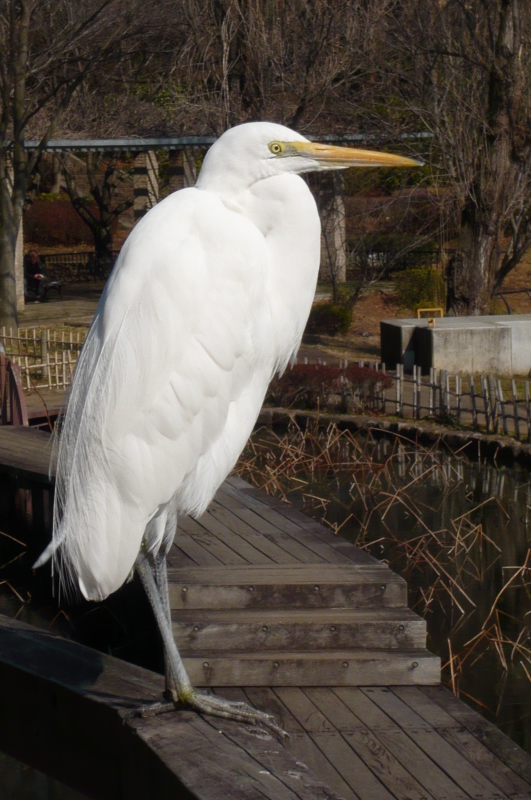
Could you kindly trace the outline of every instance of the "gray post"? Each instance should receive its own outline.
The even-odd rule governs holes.
[[[169,183],[169,191],[172,192],[195,185],[196,179],[195,151],[189,148],[184,150],[174,150],[169,152],[169,167],[168,171]]]
[[[135,160],[133,173],[134,193],[134,215],[135,221],[138,221],[149,209],[155,205],[158,200],[158,163],[156,153],[153,151],[139,153],[135,156]]]

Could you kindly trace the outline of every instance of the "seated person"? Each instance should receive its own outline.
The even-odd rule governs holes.
[[[24,258],[24,275],[28,291],[34,292],[38,300],[43,299],[45,287],[48,281],[48,275],[38,254],[35,250],[30,250]]]

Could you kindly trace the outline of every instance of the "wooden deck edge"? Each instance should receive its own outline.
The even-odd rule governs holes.
[[[0,615],[0,750],[97,800],[142,800],[154,796],[158,800],[175,799],[218,800],[223,797],[245,800],[268,797],[295,800],[300,796],[289,789],[291,771],[298,774],[295,761],[273,737],[260,730],[259,735],[245,727],[245,735],[252,740],[252,747],[246,749],[231,742],[230,734],[235,722],[205,720],[189,710],[149,719],[130,718],[130,713],[142,703],[159,699],[163,689],[163,677],[5,616]],[[319,800],[335,796],[312,773],[305,775],[306,797]],[[272,742],[279,753],[277,775],[264,771],[263,763],[269,763]]]

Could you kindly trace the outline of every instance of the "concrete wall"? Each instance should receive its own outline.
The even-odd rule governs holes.
[[[381,357],[388,368],[392,368],[400,362],[409,370],[414,364],[421,366],[425,374],[432,367],[453,372],[473,372],[494,373],[502,375],[523,374],[528,375],[531,370],[531,314],[525,315],[496,315],[470,318],[450,317],[436,320],[434,328],[428,327],[426,319],[409,319],[387,320],[381,321]]]

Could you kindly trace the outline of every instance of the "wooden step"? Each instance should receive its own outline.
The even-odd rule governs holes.
[[[184,657],[183,662],[193,685],[218,687],[229,686],[358,686],[435,685],[440,683],[440,659],[425,650],[404,652],[400,651],[387,652],[366,650],[348,651],[284,653],[286,652],[214,654],[205,653],[200,657]]]
[[[261,652],[270,650],[279,651],[346,650],[357,648],[399,650],[416,650],[425,647],[426,637],[426,621],[408,609],[326,609],[317,609],[210,610],[181,610],[172,612],[174,637],[182,655],[200,655],[204,652],[232,652],[236,651]]]
[[[301,608],[381,608],[402,607],[407,605],[407,585],[405,580],[391,571],[386,565],[314,564],[264,566],[244,565],[233,566],[191,567],[167,570],[170,586],[170,603],[172,609],[254,609],[277,608],[290,609]]]

